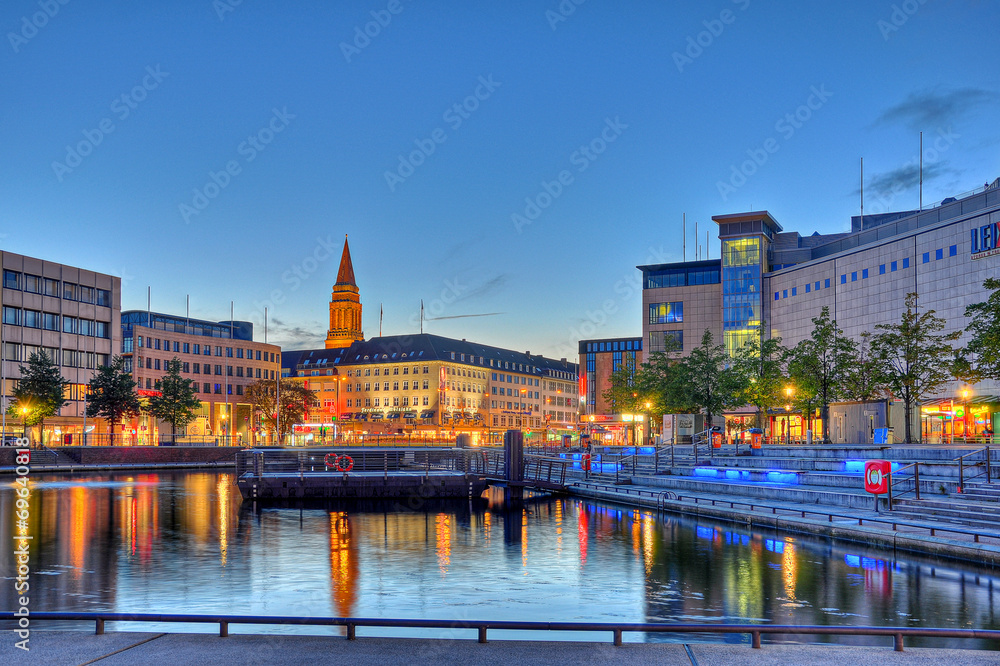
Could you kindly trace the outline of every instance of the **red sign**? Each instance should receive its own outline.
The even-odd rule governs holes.
[[[152,397],[156,396],[157,397],[162,395],[161,391],[157,390],[141,389],[137,389],[137,395],[142,396]]]
[[[886,460],[868,460],[865,464],[864,472],[865,490],[870,493],[875,494],[884,494],[888,492],[888,482],[890,470],[890,462]]]

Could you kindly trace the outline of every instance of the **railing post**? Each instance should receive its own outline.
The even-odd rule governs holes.
[[[964,456],[960,456],[958,460],[959,460],[959,477],[958,492],[963,494],[964,490]]]
[[[353,623],[349,623],[346,625],[347,631],[347,637],[346,635],[347,640],[356,640],[356,627]]]
[[[987,444],[986,449],[986,463],[987,483],[991,483],[991,459],[990,448]]]
[[[900,652],[904,652],[903,634],[899,633],[894,634],[894,651]]]
[[[614,629],[613,632],[614,637],[613,641],[615,646],[622,646],[622,629]]]
[[[228,637],[229,634],[228,629],[228,622],[222,621],[220,624],[220,630],[219,637]]]
[[[887,507],[889,511],[893,511],[893,483],[891,466],[888,474],[887,493]],[[876,495],[876,508],[878,499]]]
[[[916,500],[920,500],[920,493],[919,470],[919,461],[914,463],[914,473],[915,493]]]
[[[485,625],[478,627],[478,642],[482,644],[487,643],[487,628]]]
[[[757,649],[761,648],[761,631],[751,631],[751,644],[752,648]]]
[[[101,618],[97,618],[96,620],[95,635],[104,635],[105,631],[105,621]]]

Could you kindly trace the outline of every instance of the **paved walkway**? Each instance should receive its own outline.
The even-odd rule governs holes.
[[[859,647],[804,645],[767,645],[757,651],[747,645],[713,644],[627,643],[620,647],[598,643],[493,640],[484,646],[473,639],[403,639],[358,637],[354,642],[335,637],[272,635],[232,635],[226,638],[205,634],[111,633],[100,636],[85,632],[32,630],[29,653],[13,647],[17,637],[9,630],[0,634],[0,663],[116,666],[138,664],[202,664],[248,666],[260,664],[432,664],[436,666],[451,663],[495,665],[526,664],[654,664],[700,665],[765,664],[853,665],[918,664],[1000,664],[1000,652],[973,650],[912,648],[900,653],[894,652],[887,637],[887,647]]]

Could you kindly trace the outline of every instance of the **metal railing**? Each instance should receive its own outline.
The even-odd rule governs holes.
[[[889,525],[894,532],[900,526],[929,531],[929,536],[935,536],[941,532],[971,536],[974,543],[979,543],[982,537],[1000,540],[1000,531],[991,533],[980,529],[965,529],[942,524],[928,524],[910,520],[874,515],[861,515],[815,509],[808,509],[797,506],[775,505],[764,502],[744,501],[681,494],[674,491],[653,491],[625,486],[611,486],[595,483],[578,482],[568,486],[570,490],[588,489],[610,493],[628,498],[645,496],[663,512],[670,509],[665,505],[665,501],[691,502],[696,505],[703,504],[726,507],[735,510],[737,506],[744,507],[749,511],[754,511],[759,509],[770,510],[771,514],[777,516],[781,511],[788,515],[796,515],[802,518],[812,515],[825,517],[831,524],[835,518],[853,522],[857,521],[858,526],[863,526],[867,523],[872,523]],[[597,499],[611,500],[593,492],[587,496]],[[747,514],[741,514],[741,518]]]
[[[904,495],[911,492],[915,492],[915,499],[920,500],[919,464],[922,464],[918,461],[897,469],[894,471],[890,468],[887,480],[887,506],[890,511],[892,510],[894,501]],[[909,468],[913,468],[913,475],[906,477],[901,477],[894,481],[893,476],[901,473]],[[913,487],[907,490],[900,492],[895,491],[895,487],[906,483],[912,481]]]
[[[985,466],[985,470],[969,477],[968,480],[977,478],[985,474],[987,483],[992,483],[990,446],[986,446],[985,448],[977,450],[961,456],[955,459],[959,465],[959,480],[958,489],[960,493],[964,491],[964,484],[966,480],[965,467],[974,467]],[[976,461],[970,464],[965,462],[965,459],[972,456],[985,453],[985,460]]]
[[[979,639],[1000,640],[1000,630],[897,627],[720,624],[573,622],[403,619],[272,616],[204,615],[97,612],[32,612],[31,621],[91,621],[95,623],[95,635],[104,635],[107,622],[138,622],[219,624],[219,637],[228,637],[231,624],[266,625],[345,626],[347,640],[357,640],[357,627],[447,629],[477,630],[478,643],[488,643],[488,630],[604,632],[612,634],[612,641],[615,646],[623,645],[623,633],[691,634],[696,633],[749,635],[751,648],[761,649],[763,635],[797,635],[874,636],[893,637],[894,651],[904,651],[904,638],[909,637]],[[18,620],[14,612],[2,612],[0,619]]]

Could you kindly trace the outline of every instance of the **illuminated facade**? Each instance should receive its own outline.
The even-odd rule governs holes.
[[[667,336],[682,339],[681,354],[697,346],[706,328],[732,353],[766,324],[765,336],[780,336],[784,346],[793,347],[811,334],[814,319],[825,306],[847,336],[856,339],[863,332],[874,332],[876,324],[898,324],[907,294],[917,292],[921,311],[932,310],[946,321],[944,332],[961,332],[956,348],[968,344],[966,306],[985,300],[983,280],[1000,275],[1000,182],[999,178],[983,188],[920,211],[906,211],[852,217],[850,233],[803,236],[796,232],[785,232],[767,211],[712,217],[719,227],[722,260],[639,266],[643,274],[643,335],[651,353],[664,350]],[[979,436],[1000,426],[1000,386],[988,380],[971,387],[954,381],[924,405],[923,430],[926,441],[948,441],[951,437]],[[859,435],[845,423],[831,422],[831,435],[853,442]],[[902,408],[891,410],[888,423],[901,433]]]
[[[336,282],[333,287],[329,309],[329,327],[325,343],[327,350],[347,347],[353,342],[363,340],[362,323],[362,306],[360,301],[359,290],[356,284],[352,261],[346,235]]]
[[[645,414],[627,414],[620,408],[605,398],[605,393],[612,388],[611,375],[623,367],[638,369],[645,361],[643,349],[643,338],[616,338],[610,339],[580,340],[579,353],[581,372],[579,386],[581,402],[580,427],[589,430],[595,438],[621,443],[629,442],[633,431],[641,439],[643,426],[636,427],[637,422],[646,422]],[[676,311],[665,307],[665,312]]]
[[[121,278],[8,252],[0,252],[3,274],[2,304],[3,308],[2,345],[3,406],[8,406],[22,365],[26,365],[33,352],[44,352],[59,367],[63,378],[70,382],[66,395],[67,403],[53,416],[45,419],[43,439],[46,444],[73,442],[82,433],[84,425],[84,392],[97,367],[108,364],[120,345]],[[12,416],[7,420],[7,434],[22,432]],[[93,419],[86,425],[89,432],[95,424]]]
[[[512,427],[554,432],[561,428],[572,428],[575,420],[577,367],[575,363],[427,334],[389,336],[356,342],[345,348],[284,352],[283,375],[303,382],[319,396],[303,425],[314,439],[322,427],[338,424],[342,433],[407,435],[429,438],[469,433],[476,442]]]
[[[202,404],[195,420],[176,434],[195,438],[232,436],[235,442],[252,442],[255,423],[250,404],[244,398],[247,385],[261,379],[276,380],[281,354],[280,347],[253,341],[253,326],[251,322],[239,321],[213,322],[166,314],[132,310],[121,314],[122,352],[127,370],[133,374],[140,397],[158,395],[160,381],[167,372],[167,363],[175,358],[181,362],[181,376],[192,381],[198,398]],[[170,426],[156,423],[152,417],[143,415],[127,426],[125,443],[156,444],[159,434],[170,434]]]

